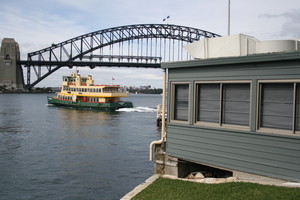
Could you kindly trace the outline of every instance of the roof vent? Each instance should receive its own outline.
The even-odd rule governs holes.
[[[239,35],[234,35],[222,37],[214,38],[205,38],[201,40],[185,45],[184,47],[193,58],[198,59],[202,59],[224,57],[245,56],[247,55],[269,53],[279,52],[283,52],[300,51],[300,40],[279,40],[263,41],[259,41],[253,37],[242,34],[237,34]]]

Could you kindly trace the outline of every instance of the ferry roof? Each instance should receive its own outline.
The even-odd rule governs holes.
[[[120,85],[106,85],[102,84],[104,85],[89,85],[91,86],[83,85],[69,85],[69,87],[120,87]]]

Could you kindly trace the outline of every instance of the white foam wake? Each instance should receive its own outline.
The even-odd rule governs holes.
[[[115,111],[126,112],[148,112],[146,113],[151,112],[156,112],[156,109],[147,107],[137,107],[133,108],[121,108]]]

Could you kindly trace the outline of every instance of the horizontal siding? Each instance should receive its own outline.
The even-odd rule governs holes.
[[[288,137],[277,135],[260,134],[248,132],[229,131],[225,129],[220,129],[200,128],[193,126],[186,126],[167,124],[167,153],[173,156],[183,159],[224,168],[262,175],[291,180],[294,181],[300,181],[300,137]]]

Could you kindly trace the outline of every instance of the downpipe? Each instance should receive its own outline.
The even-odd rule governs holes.
[[[161,138],[162,139],[151,142],[150,147],[150,156],[149,160],[152,161],[153,161],[153,145],[159,144],[163,144],[161,143],[165,142],[166,137],[165,126],[165,119],[166,103],[166,69],[164,69],[163,72],[163,86],[162,109],[162,121],[161,134]]]

